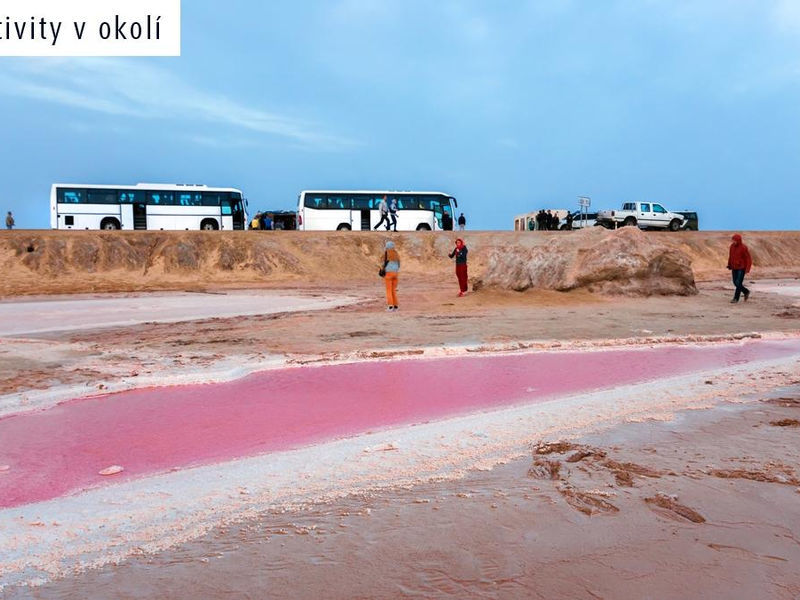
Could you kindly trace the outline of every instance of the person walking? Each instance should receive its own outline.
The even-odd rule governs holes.
[[[459,230],[464,231],[465,229],[466,223],[466,219],[463,213],[463,211],[458,218],[458,222]]]
[[[744,286],[744,279],[746,274],[750,272],[752,265],[752,259],[748,247],[743,243],[741,234],[734,234],[732,237],[732,243],[730,247],[727,268],[732,271],[732,278],[735,289],[734,296],[730,303],[738,303],[741,294],[743,294],[745,303],[749,298],[750,294],[750,290]]]
[[[8,211],[7,214],[5,221],[6,224],[6,228],[10,230],[14,228],[15,224],[15,221],[13,215],[11,211]]]
[[[461,297],[468,292],[468,279],[467,258],[468,250],[462,239],[458,238],[455,243],[455,247],[449,255],[450,259],[455,258],[455,268],[460,290],[457,296]]]
[[[395,244],[391,241],[387,241],[385,245],[385,252],[382,272],[384,273],[387,305],[387,311],[392,312],[399,310],[397,295],[398,279],[400,267],[400,260],[399,255],[395,248]]]
[[[397,229],[397,220],[398,206],[397,199],[393,198],[389,205],[389,213],[391,221],[391,227],[396,233]]]
[[[389,213],[389,209],[386,196],[383,197],[379,205],[379,209],[381,218],[374,228],[376,231],[381,225],[385,223],[386,230],[388,231],[390,227]]]

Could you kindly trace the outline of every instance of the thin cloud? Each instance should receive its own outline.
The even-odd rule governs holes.
[[[281,137],[304,147],[314,146],[329,150],[339,150],[359,145],[351,139],[325,133],[312,123],[284,115],[244,105],[219,94],[211,93],[185,83],[169,71],[148,63],[116,59],[74,59],[24,62],[0,73],[0,93],[53,103],[114,116],[123,116],[144,119],[192,120],[237,127],[251,132]]]

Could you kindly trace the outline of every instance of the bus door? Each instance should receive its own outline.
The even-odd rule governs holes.
[[[121,228],[125,230],[133,229],[133,205],[129,204],[120,204],[120,220]]]
[[[232,217],[232,229],[237,230],[241,230],[245,229],[244,218],[244,213],[241,200],[237,198],[233,198],[223,197],[221,200],[221,214],[223,218],[223,229],[226,219],[225,217],[230,216]]]
[[[147,206],[144,200],[133,203],[133,228],[136,230],[147,230]]]
[[[352,198],[351,223],[354,230],[369,231],[371,228],[371,209],[369,197],[356,196]]]

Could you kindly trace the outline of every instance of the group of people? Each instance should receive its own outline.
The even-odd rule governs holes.
[[[387,231],[392,230],[397,231],[397,220],[398,206],[396,198],[392,198],[391,202],[387,201],[387,196],[384,195],[379,205],[379,210],[381,218],[379,222],[375,225],[374,230],[377,230],[381,225],[385,223],[385,227]]]
[[[393,197],[390,202],[385,194],[379,204],[380,219],[373,229],[376,230],[385,225],[386,231],[397,231],[397,219],[399,209],[397,199]],[[441,226],[443,230],[453,230],[453,218],[446,210],[442,213],[441,220]],[[463,231],[466,227],[466,218],[462,212],[457,221],[460,230]]]
[[[5,220],[6,228],[10,230],[13,229],[15,225],[15,221],[13,215],[11,211],[7,211],[7,215]]]
[[[393,241],[386,241],[383,265],[378,272],[385,280],[387,312],[396,312],[399,308],[397,294],[398,280],[400,268],[400,258]],[[468,271],[467,262],[468,250],[463,240],[459,237],[455,242],[453,250],[448,254],[449,258],[455,260],[455,272],[459,287],[458,297],[463,297],[468,291]]]
[[[750,290],[744,286],[745,275],[749,273],[752,267],[752,258],[748,248],[743,242],[741,235],[735,233],[732,237],[727,268],[731,270],[735,292],[731,303],[738,303],[742,296],[745,302],[750,298]],[[394,312],[399,309],[397,290],[400,267],[400,258],[393,241],[387,241],[385,245],[384,261],[380,273],[385,279],[387,311]],[[468,271],[467,262],[468,250],[463,240],[459,237],[455,242],[454,249],[447,255],[451,259],[455,259],[455,272],[459,287],[458,297],[462,297],[468,292]]]
[[[550,210],[540,210],[535,217],[535,229],[540,230],[559,230],[560,226],[560,218]],[[528,221],[528,230],[534,230],[534,220],[532,219]],[[571,228],[572,218],[568,213],[567,219],[569,228]]]
[[[446,211],[442,213],[441,224],[443,230],[453,230],[453,217]],[[459,230],[464,231],[466,227],[466,219],[463,213],[461,213],[457,220]]]
[[[259,211],[255,214],[250,223],[249,229],[253,230],[272,230],[274,227],[272,216],[268,213]]]

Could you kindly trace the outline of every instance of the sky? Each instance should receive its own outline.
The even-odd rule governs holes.
[[[470,229],[513,229],[513,216],[541,208],[577,208],[578,196],[590,196],[593,209],[614,208],[634,199],[659,202],[671,210],[698,210],[701,229],[799,229],[800,219],[800,0],[497,0],[331,0],[286,2],[191,0],[183,2],[181,58],[0,58],[0,212],[13,211],[19,228],[49,228],[49,191],[52,183],[134,184],[138,182],[200,183],[241,188],[254,209],[293,209],[302,189],[440,190],[457,197]]]

